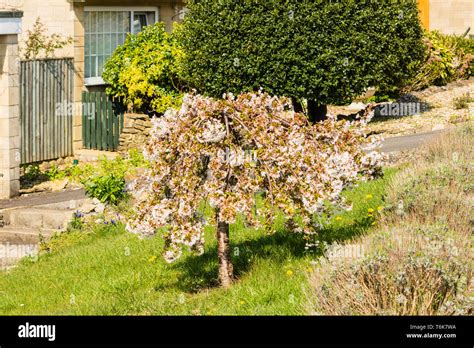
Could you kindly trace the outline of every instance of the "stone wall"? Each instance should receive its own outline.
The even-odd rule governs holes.
[[[17,34],[11,35],[0,35],[0,142],[0,199],[9,198],[18,195],[20,186],[19,182],[20,164],[20,129],[19,106],[19,76],[18,43]]]
[[[146,143],[149,136],[152,125],[151,126],[151,121],[149,116],[144,114],[130,114],[126,113],[124,116],[124,127],[121,134],[119,142],[119,152],[126,152],[132,148],[136,148],[141,149]]]

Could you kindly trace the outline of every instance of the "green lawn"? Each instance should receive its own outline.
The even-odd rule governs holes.
[[[247,228],[242,222],[231,226],[231,236],[237,280],[230,289],[222,289],[216,286],[217,271],[216,252],[213,231],[207,230],[207,246],[203,256],[186,255],[175,264],[167,264],[161,259],[162,242],[161,238],[142,240],[124,231],[124,226],[102,225],[87,233],[73,232],[62,235],[51,253],[42,255],[36,260],[25,260],[17,267],[6,273],[0,273],[0,314],[7,315],[221,315],[303,315],[307,313],[307,275],[313,266],[311,262],[318,257],[319,251],[305,251],[302,236],[285,233],[282,229],[273,235]],[[376,226],[377,208],[383,205],[382,198],[387,181],[395,171],[390,169],[382,179],[362,184],[357,188],[346,193],[348,200],[354,203],[353,211],[336,213],[334,218],[320,218],[324,226],[321,241],[347,240]]]

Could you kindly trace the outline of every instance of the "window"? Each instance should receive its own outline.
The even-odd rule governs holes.
[[[101,77],[104,64],[118,46],[123,44],[128,34],[131,33],[135,34],[141,31],[145,26],[153,24],[158,20],[158,9],[137,7],[138,8],[86,7],[84,16],[85,38],[85,79],[86,85],[98,85],[104,83]]]

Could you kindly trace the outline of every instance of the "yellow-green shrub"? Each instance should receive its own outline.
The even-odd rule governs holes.
[[[419,90],[433,85],[437,85],[441,86],[453,81],[460,79],[469,78],[474,72],[474,40],[468,39],[453,35],[445,35],[437,31],[425,33],[425,38],[426,52],[424,61],[419,65],[413,67],[419,71],[408,85],[407,90]]]
[[[183,52],[174,34],[166,32],[163,22],[147,27],[141,32],[136,35],[129,35],[123,45],[119,46],[104,66],[103,78],[108,84],[106,91],[109,95],[119,98],[130,110],[151,114],[162,114],[169,108],[179,106],[182,100],[181,89],[183,83],[180,77],[181,73],[181,67],[180,62],[182,58]]]

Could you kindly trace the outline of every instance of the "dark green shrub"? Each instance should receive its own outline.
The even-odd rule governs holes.
[[[182,41],[185,53],[185,75],[189,83],[201,93],[216,97],[230,91],[235,94],[261,89],[273,95],[290,96],[298,100],[309,99],[308,107],[313,115],[320,105],[348,103],[371,86],[389,85],[394,86],[403,85],[413,72],[412,65],[423,57],[422,31],[419,21],[416,1],[395,1],[389,0],[371,1],[245,0],[189,0],[187,5],[189,10],[184,22]]]
[[[150,114],[163,113],[169,108],[179,106],[182,97],[180,91],[182,84],[180,77],[180,62],[182,51],[174,35],[166,32],[163,22],[147,27],[141,32],[136,35],[129,35],[123,45],[119,46],[104,66],[103,78],[109,85],[106,90],[109,95],[119,98],[129,109]]]

